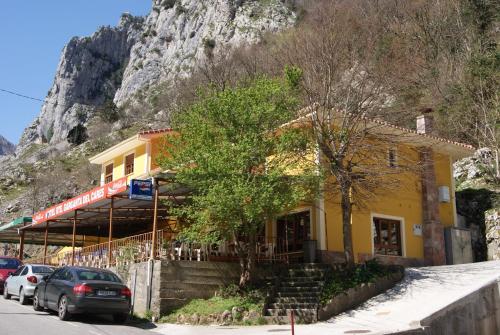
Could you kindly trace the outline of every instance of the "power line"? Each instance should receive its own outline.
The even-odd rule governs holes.
[[[0,88],[0,91],[16,96],[27,99],[42,102],[46,102],[46,100],[45,99],[41,99],[33,97],[16,92]]]

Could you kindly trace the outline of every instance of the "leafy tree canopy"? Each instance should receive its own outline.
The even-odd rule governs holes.
[[[285,79],[271,79],[263,77],[220,91],[209,89],[199,93],[199,99],[185,110],[173,116],[172,125],[179,135],[166,138],[159,163],[162,167],[176,171],[176,180],[191,189],[193,194],[188,204],[177,210],[177,214],[187,218],[188,225],[183,229],[183,235],[191,240],[210,242],[225,240],[237,241],[237,247],[240,258],[246,258],[251,265],[257,235],[263,230],[265,222],[290,209],[313,194],[311,190],[317,177],[314,164],[308,164],[306,159],[312,152],[309,142],[303,132],[293,127],[281,127],[295,117],[299,103],[295,86],[298,69],[288,68]]]

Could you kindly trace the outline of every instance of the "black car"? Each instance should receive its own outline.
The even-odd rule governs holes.
[[[122,323],[126,321],[130,312],[131,302],[131,291],[123,284],[118,276],[111,271],[93,268],[67,266],[56,270],[49,276],[45,276],[35,289],[33,300],[33,307],[37,312],[46,309],[57,311],[61,320],[69,320],[72,314],[80,314],[84,313],[95,314],[111,314],[116,322]]]

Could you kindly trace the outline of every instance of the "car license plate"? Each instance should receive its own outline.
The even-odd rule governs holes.
[[[116,296],[116,291],[100,290],[98,290],[97,293],[98,296]]]

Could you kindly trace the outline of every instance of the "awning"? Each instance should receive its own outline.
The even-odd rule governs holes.
[[[27,224],[31,224],[32,222],[32,218],[30,217],[20,217],[4,225],[0,226],[0,232],[11,229],[12,228],[19,228]]]
[[[32,223],[23,227],[23,231],[44,231],[48,223],[50,233],[65,234],[71,234],[74,220],[76,220],[77,234],[97,236],[98,230],[101,236],[105,236],[108,231],[111,206],[113,210],[113,237],[124,237],[144,231],[150,230],[154,215],[153,206],[153,201],[133,199],[129,198],[129,188],[127,184],[127,178],[123,178],[99,187],[34,214]],[[161,199],[169,199],[178,203],[182,203],[188,193],[187,189],[173,182],[173,173],[159,173],[154,177],[159,183],[159,195]],[[169,219],[169,206],[160,202],[158,210],[158,219],[164,221]]]

